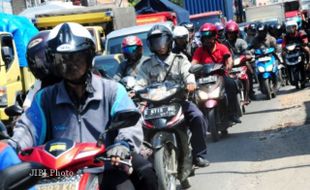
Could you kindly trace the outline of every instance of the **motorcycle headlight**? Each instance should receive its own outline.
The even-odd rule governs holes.
[[[266,71],[265,70],[263,66],[258,66],[258,71],[262,73]]]
[[[273,69],[273,65],[268,65],[266,68],[267,73],[268,72],[271,72]]]
[[[298,62],[301,62],[302,61],[302,57],[300,55],[298,58]]]
[[[218,98],[220,95],[220,91],[221,89],[219,85],[218,87],[209,94],[209,98],[212,98],[210,99],[214,98]]]

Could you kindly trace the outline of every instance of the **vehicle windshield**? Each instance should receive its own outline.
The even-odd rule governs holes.
[[[107,49],[107,53],[109,54],[113,54],[122,53],[121,46],[122,40],[123,40],[125,36],[121,36],[113,38],[112,38],[108,40]],[[130,34],[133,35],[138,36],[143,42],[143,53],[145,56],[149,56],[151,53],[151,52],[148,47],[146,42],[148,30],[144,32],[134,34]]]
[[[198,29],[199,31],[200,26],[205,23],[212,23],[221,22],[221,19],[219,15],[213,15],[211,16],[196,18],[191,19],[191,22],[194,24],[196,32]]]

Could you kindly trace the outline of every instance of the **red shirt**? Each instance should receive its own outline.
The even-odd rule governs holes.
[[[216,42],[216,46],[214,51],[212,53],[213,60],[211,57],[208,52],[201,47],[197,48],[195,52],[194,51],[193,60],[199,61],[197,62],[201,64],[203,63],[205,64],[216,63],[220,63],[224,64],[224,56],[231,56],[231,53],[228,48],[224,45],[220,43]]]

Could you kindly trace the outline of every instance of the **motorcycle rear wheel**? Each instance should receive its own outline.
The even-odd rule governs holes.
[[[156,172],[158,177],[158,181],[159,189],[164,190],[176,190],[176,185],[177,177],[176,179],[177,174],[172,172],[177,172],[177,166],[176,153],[174,149],[170,148],[166,145],[163,146],[154,153],[154,168]]]

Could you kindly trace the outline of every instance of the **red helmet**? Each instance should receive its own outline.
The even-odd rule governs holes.
[[[239,31],[239,25],[234,21],[229,21],[226,25],[225,27],[225,31],[228,32],[232,32],[239,33],[240,29]]]
[[[122,48],[129,46],[143,46],[142,40],[136,36],[128,36],[124,38],[122,42]]]
[[[201,26],[199,31],[200,31],[201,38],[205,36],[206,37],[211,37],[215,36],[216,38],[217,34],[217,29],[216,25],[215,25],[211,23],[206,23]]]

